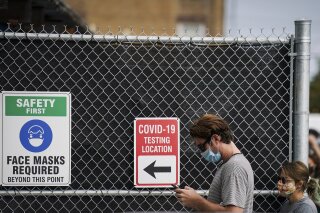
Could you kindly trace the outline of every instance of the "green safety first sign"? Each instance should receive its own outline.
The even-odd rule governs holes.
[[[2,144],[1,149],[2,157],[1,184],[7,186],[62,186],[69,185],[71,181],[71,97],[70,93],[62,92],[1,92],[1,139]]]
[[[42,97],[32,96],[28,97],[20,96],[6,96],[5,99],[6,104],[5,115],[8,116],[67,116],[67,105],[66,107],[67,102],[66,97]]]

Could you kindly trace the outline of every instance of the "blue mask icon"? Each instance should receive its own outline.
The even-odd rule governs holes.
[[[207,161],[215,163],[219,162],[221,160],[221,156],[220,152],[215,153],[213,152],[212,151],[209,147],[207,150],[201,153],[202,157],[204,157]]]
[[[53,135],[51,128],[47,123],[41,120],[35,119],[27,121],[25,124],[24,123],[20,130],[19,137],[21,144],[25,149],[31,152],[36,153],[42,152],[46,150],[50,145],[52,143]]]

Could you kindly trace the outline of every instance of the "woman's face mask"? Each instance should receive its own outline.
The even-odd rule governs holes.
[[[296,190],[295,181],[293,179],[280,176],[278,179],[278,184],[277,184],[280,196],[287,197],[288,197],[293,194]]]

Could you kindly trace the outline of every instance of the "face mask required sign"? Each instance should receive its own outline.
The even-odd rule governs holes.
[[[1,136],[2,144],[1,148],[2,158],[1,183],[5,186],[65,186],[70,184],[71,180],[71,97],[70,93],[62,92],[1,92]]]

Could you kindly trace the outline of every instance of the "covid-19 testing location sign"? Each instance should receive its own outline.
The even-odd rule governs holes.
[[[71,116],[71,98],[70,93],[60,92],[1,92],[2,124],[1,138],[2,142],[2,184],[6,186],[62,186],[70,184],[71,180]]]
[[[134,183],[135,187],[171,187],[172,184],[179,185],[180,169],[180,163],[179,120],[178,118],[136,118],[134,125]]]

